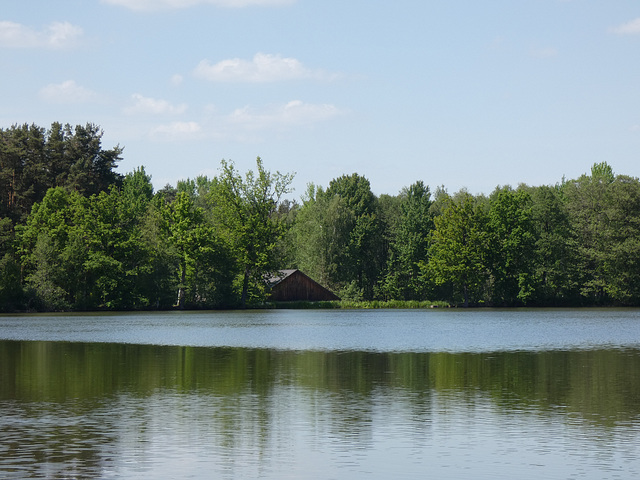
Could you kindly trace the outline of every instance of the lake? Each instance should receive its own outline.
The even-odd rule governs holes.
[[[0,478],[242,479],[247,478],[282,479],[640,479],[640,309],[492,310],[433,309],[429,310],[288,310],[0,316]]]

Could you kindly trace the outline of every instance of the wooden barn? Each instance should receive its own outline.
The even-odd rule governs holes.
[[[282,270],[269,278],[268,282],[270,286],[270,300],[282,302],[291,301],[331,301],[340,300],[340,298],[332,292],[310,278],[299,270],[294,269]]]

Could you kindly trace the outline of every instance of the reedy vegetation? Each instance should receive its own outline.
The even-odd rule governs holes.
[[[433,194],[421,180],[393,195],[374,195],[367,179],[355,173],[331,180],[327,188],[310,184],[300,203],[286,199],[294,175],[268,172],[258,157],[255,170],[241,175],[231,161],[221,161],[219,176],[184,180],[155,192],[143,166],[124,176],[115,172],[122,148],[102,149],[100,128],[90,124],[73,128],[55,123],[48,130],[29,124],[0,131],[0,310],[65,310],[183,308],[221,308],[260,304],[265,300],[265,275],[281,268],[298,268],[339,294],[345,306],[428,305],[428,300],[462,305],[543,306],[640,305],[640,180],[615,173],[607,163],[594,164],[588,174],[550,186],[497,187],[489,197],[461,191],[451,195],[441,186]]]

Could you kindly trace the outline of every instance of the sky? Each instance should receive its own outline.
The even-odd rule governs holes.
[[[393,0],[3,0],[0,17],[0,129],[29,122],[48,129],[52,123],[97,124],[104,130],[103,148],[124,147],[118,171],[124,174],[144,165],[156,189],[189,177],[218,175],[221,159],[231,160],[242,173],[254,168],[259,155],[268,171],[295,174],[293,198],[302,197],[309,183],[326,187],[333,178],[354,173],[367,177],[374,193],[395,195],[420,179],[433,189],[443,185],[451,194],[463,188],[474,194],[490,194],[498,185],[550,185],[588,173],[592,164],[607,161],[616,173],[640,177],[640,3],[636,0]]]

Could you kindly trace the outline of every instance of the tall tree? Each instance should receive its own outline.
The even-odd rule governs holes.
[[[198,267],[209,254],[213,248],[214,233],[212,228],[205,223],[203,210],[195,206],[190,196],[185,192],[180,192],[172,203],[167,203],[162,211],[164,221],[163,225],[170,245],[174,248],[178,265],[177,297],[176,306],[181,309],[185,307],[189,286],[188,281],[195,271],[197,276]],[[189,293],[191,298],[197,297],[197,292],[192,288]],[[194,287],[194,281],[190,282]]]
[[[25,271],[25,280],[28,288],[31,292],[37,308],[55,310],[85,307],[86,287],[90,284],[83,265],[87,257],[88,247],[84,230],[87,205],[87,199],[76,192],[70,192],[62,188],[51,188],[41,202],[35,205],[24,226],[16,227],[20,245],[21,262]]]
[[[113,171],[121,159],[122,148],[117,146],[110,150],[104,150],[101,145],[103,133],[99,126],[92,124],[86,124],[85,126],[77,125],[73,131],[68,124],[65,128],[65,155],[70,166],[66,184],[70,187],[86,195],[95,194],[108,189],[110,185],[119,185],[122,181],[122,176]]]
[[[615,302],[625,305],[638,305],[640,301],[640,180],[632,177],[619,175],[609,184],[606,201],[605,214],[608,224],[604,234],[605,251],[603,268],[606,281],[605,291]]]
[[[387,285],[395,285],[396,297],[406,300],[416,300],[425,299],[426,287],[420,266],[428,261],[429,237],[430,233],[433,228],[433,220],[430,210],[432,203],[429,188],[422,181],[418,181],[403,191],[401,195],[400,214],[394,229],[395,233],[391,245],[389,259],[385,281]]]
[[[304,197],[302,205],[296,217],[291,233],[292,240],[295,246],[294,251],[295,265],[320,283],[334,289],[338,289],[342,286],[339,281],[337,259],[341,249],[349,242],[349,236],[355,220],[352,211],[347,208],[343,199],[339,196],[327,197],[321,187],[310,184]]]
[[[563,192],[566,198],[568,212],[571,225],[571,241],[575,254],[575,262],[572,281],[578,286],[580,296],[586,304],[599,304],[608,302],[606,283],[605,259],[608,254],[605,234],[609,226],[609,220],[607,216],[607,206],[610,187],[614,180],[613,172],[606,162],[592,166],[591,175],[583,175],[577,179],[564,183]]]
[[[534,227],[531,217],[531,199],[528,193],[522,189],[517,191],[505,187],[496,191],[492,197],[488,216],[489,248],[489,253],[488,257],[492,276],[492,301],[497,304],[506,305],[513,305],[519,303],[526,303],[533,295],[535,290],[534,273],[534,258],[532,254],[536,240]]]
[[[10,218],[0,218],[0,311],[9,311],[17,308],[22,301],[22,290],[20,278],[20,267],[14,255],[14,249],[15,237],[12,223]]]
[[[109,186],[121,184],[122,176],[116,173],[117,164],[121,159],[122,149],[118,146],[108,150],[103,149],[101,144],[103,132],[97,125],[89,124],[73,128],[69,125],[63,126],[55,122],[49,131],[35,125],[15,125],[8,129],[0,129],[0,217],[9,217],[15,222],[23,222],[30,211],[33,204],[41,201],[49,188],[60,186],[75,190],[87,196],[108,190]]]
[[[144,240],[143,230],[153,193],[150,178],[141,167],[125,177],[122,188],[111,187],[108,193],[102,192],[89,198],[87,215],[85,219],[85,229],[89,241],[89,257],[84,265],[94,282],[92,296],[94,305],[100,308],[135,308],[146,307],[152,304],[146,287],[149,277],[155,274],[151,267],[152,250]]]
[[[7,131],[0,130],[0,189],[2,202],[0,215],[10,216],[14,221],[22,221],[34,202],[41,200],[49,187],[47,167],[47,160],[44,154],[45,132],[42,128],[32,125],[25,124],[21,126],[14,126]]]
[[[248,300],[250,285],[259,292],[264,286],[264,275],[279,268],[278,262],[273,254],[279,241],[285,233],[286,223],[276,214],[282,197],[291,191],[290,186],[293,179],[293,174],[272,173],[266,170],[261,159],[256,157],[256,172],[249,170],[244,177],[237,171],[233,163],[222,160],[218,185],[211,191],[211,200],[217,223],[221,226],[232,248],[239,267],[241,288],[240,303],[244,308]]]
[[[113,187],[108,191],[87,198],[77,192],[60,187],[50,189],[40,203],[35,204],[25,226],[19,228],[22,257],[27,285],[32,292],[37,308],[52,309],[97,309],[106,308],[115,309],[144,307],[150,304],[142,287],[141,278],[152,274],[149,265],[150,251],[142,237],[141,226],[145,218],[152,190],[147,176],[142,168],[126,177],[123,190]]]
[[[572,273],[575,262],[575,256],[571,241],[571,228],[565,200],[562,193],[562,185],[542,186],[531,188],[530,193],[532,200],[531,218],[536,232],[535,236],[536,240],[534,252],[532,258],[535,263],[535,281],[536,289],[534,301],[542,305],[569,305],[577,300],[577,292]]]
[[[487,260],[487,221],[485,212],[470,193],[464,192],[459,193],[455,199],[449,198],[446,206],[440,215],[434,218],[435,227],[431,236],[431,245],[429,253],[428,270],[437,284],[452,283],[457,292],[461,292],[465,308],[472,301],[480,300],[481,294],[488,277]]]
[[[332,274],[335,283],[342,284],[346,289],[342,296],[361,296],[366,299],[372,299],[374,295],[374,287],[378,283],[385,261],[383,229],[379,217],[379,206],[377,197],[372,192],[368,179],[357,174],[340,176],[331,181],[327,190],[318,194],[335,203],[336,208],[341,206],[347,211],[340,217],[348,222],[342,228],[333,230],[341,235],[348,233],[341,238],[337,237],[327,239],[333,243]]]

